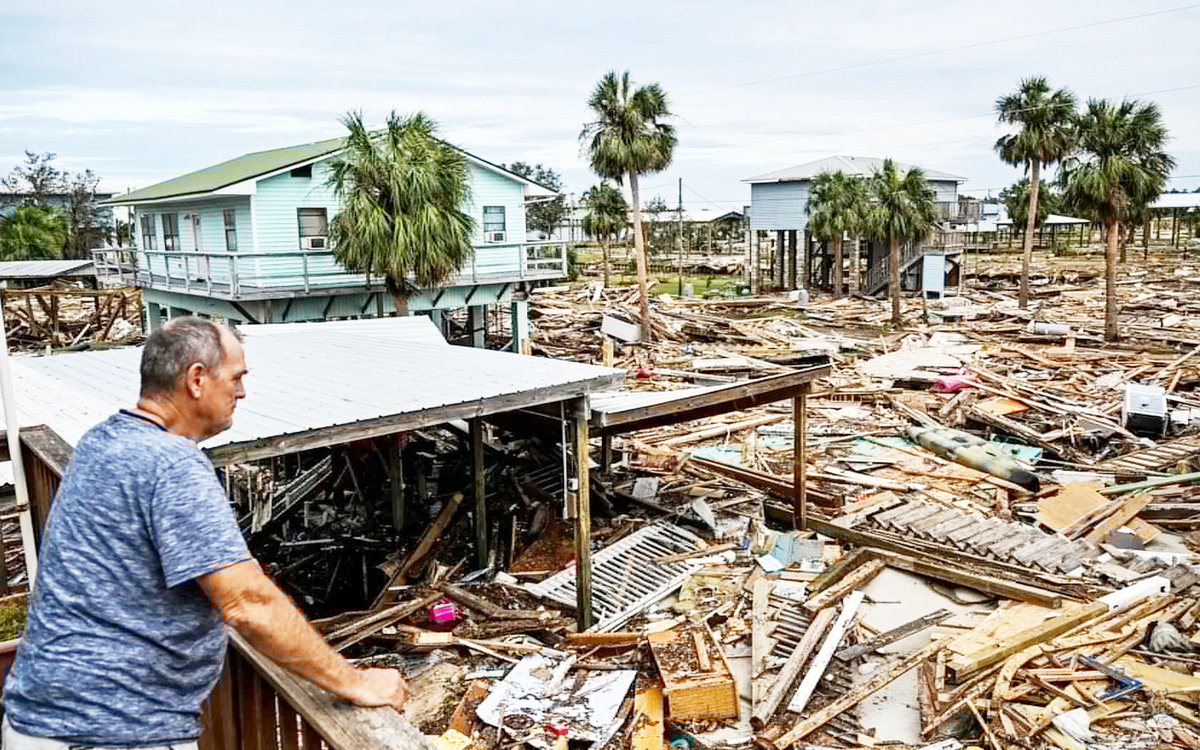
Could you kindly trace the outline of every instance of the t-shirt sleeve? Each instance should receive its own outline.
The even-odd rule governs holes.
[[[173,587],[251,557],[230,505],[210,463],[199,452],[176,462],[160,474],[155,489],[150,515],[151,531],[168,587]]]

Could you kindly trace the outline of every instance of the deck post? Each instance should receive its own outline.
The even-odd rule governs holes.
[[[485,568],[488,564],[489,555],[488,546],[489,531],[487,520],[486,497],[486,484],[483,441],[483,423],[481,418],[476,417],[468,420],[471,446],[472,470],[472,483],[475,499],[475,527],[477,562],[477,568]]]
[[[807,387],[805,391],[793,398],[794,446],[794,469],[793,473],[794,481],[794,522],[797,529],[803,531],[807,530],[807,520],[808,513],[806,491],[806,471],[807,467],[806,444],[807,427],[806,420],[806,407]]]
[[[532,355],[531,345],[529,315],[529,299],[513,297],[510,302],[511,312],[512,351],[526,355]]]
[[[387,447],[389,466],[392,514],[393,527],[397,530],[402,530],[405,523],[405,490],[401,442],[402,438],[389,436],[384,439],[384,443]]]
[[[474,348],[486,349],[486,331],[487,327],[486,314],[486,307],[482,305],[472,305],[468,307],[467,326],[469,335],[470,345]]]
[[[576,465],[575,480],[578,485],[575,489],[575,541],[577,588],[577,624],[580,631],[586,630],[593,624],[592,589],[590,499],[590,465],[589,431],[590,409],[588,399],[584,397],[575,402],[573,411],[574,429],[574,449]]]

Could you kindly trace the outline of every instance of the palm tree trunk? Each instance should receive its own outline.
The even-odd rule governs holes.
[[[642,229],[641,213],[637,174],[631,171],[629,175],[633,209],[634,233],[636,263],[639,293],[639,313],[641,318],[642,336],[643,342],[650,342],[652,337],[648,292],[648,264],[645,241]]]
[[[610,257],[609,239],[605,236],[602,240],[602,270],[604,287],[608,288],[610,284],[610,273],[609,269]]]
[[[892,322],[898,328],[902,327],[901,300],[901,242],[896,239],[889,239],[888,257],[889,286],[892,305]]]
[[[1019,309],[1027,309],[1029,296],[1029,276],[1032,257],[1032,248],[1037,216],[1040,161],[1035,159],[1029,162],[1029,181],[1027,189],[1027,215],[1026,228],[1023,239],[1022,267],[1019,290]]]
[[[1120,235],[1119,224],[1116,220],[1108,220],[1106,224],[1107,237],[1106,250],[1105,285],[1106,289],[1105,336],[1106,341],[1115,342],[1119,340],[1118,317],[1118,306],[1116,280],[1116,274],[1118,262],[1118,247]]]
[[[835,299],[843,297],[843,238],[840,236],[833,240],[833,290]]]

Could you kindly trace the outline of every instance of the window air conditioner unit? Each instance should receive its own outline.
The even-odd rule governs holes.
[[[490,231],[486,233],[486,241],[492,243],[501,243],[506,242],[506,231],[501,230],[499,231]]]
[[[316,236],[312,236],[302,238],[302,248],[305,250],[325,250],[327,247],[327,241],[326,237]]]

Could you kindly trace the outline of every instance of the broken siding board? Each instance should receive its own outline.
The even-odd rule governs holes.
[[[826,636],[820,649],[814,657],[800,684],[788,705],[788,711],[799,712],[803,710],[820,680],[853,619],[865,595],[860,591],[854,591],[844,600],[842,611]]]

